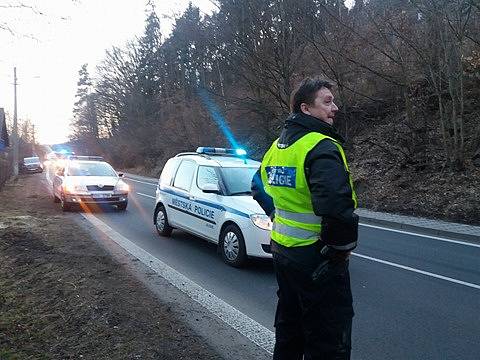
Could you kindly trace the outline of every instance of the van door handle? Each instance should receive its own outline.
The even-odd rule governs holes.
[[[192,200],[196,200],[196,197],[194,196],[190,196],[189,199]]]

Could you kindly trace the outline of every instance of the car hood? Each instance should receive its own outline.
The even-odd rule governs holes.
[[[115,186],[118,182],[120,180],[118,177],[102,176],[70,176],[64,181],[69,184],[88,186],[86,185],[108,185]]]
[[[252,196],[249,196],[243,195],[241,196],[230,196],[229,199],[231,199],[231,206],[236,209],[244,212],[250,215],[251,214],[265,214],[265,213],[258,203],[254,200]]]

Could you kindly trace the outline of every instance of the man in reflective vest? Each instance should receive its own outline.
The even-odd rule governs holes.
[[[348,263],[349,254],[357,245],[358,217],[354,212],[357,202],[342,144],[343,140],[332,125],[338,109],[333,100],[332,84],[319,78],[306,78],[292,94],[291,108],[292,112],[287,119],[279,139],[274,142],[263,158],[261,167],[252,184],[253,196],[273,219],[272,239],[271,246],[278,285],[278,304],[275,318],[276,340],[273,359],[294,359],[350,359],[351,331],[353,312]]]

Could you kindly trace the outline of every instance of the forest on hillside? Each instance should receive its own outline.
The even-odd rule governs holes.
[[[457,220],[469,223],[480,223],[480,2],[476,0],[357,0],[352,8],[347,8],[342,0],[216,0],[213,14],[205,14],[191,4],[174,22],[173,31],[167,36],[162,35],[162,21],[151,4],[147,6],[144,33],[124,46],[108,49],[102,62],[96,65],[95,76],[86,63],[80,70],[71,139],[92,151],[105,154],[118,168],[143,167],[144,171],[157,176],[167,158],[181,151],[192,151],[198,146],[242,146],[255,158],[260,159],[266,149],[277,136],[289,110],[289,97],[296,84],[306,76],[320,75],[335,82],[336,101],[340,108],[335,125],[346,140],[346,147],[361,205],[373,209]]]

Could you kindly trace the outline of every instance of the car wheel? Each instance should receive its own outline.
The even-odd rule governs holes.
[[[60,201],[62,210],[65,212],[67,212],[71,210],[71,204],[65,201],[64,197],[62,194]]]
[[[120,211],[125,211],[127,207],[128,203],[129,202],[125,202],[121,204],[119,204],[117,205],[117,209]]]
[[[163,205],[159,205],[156,210],[155,217],[155,226],[157,231],[159,235],[164,236],[170,236],[173,230],[173,228],[169,225],[168,220],[167,214],[164,206]]]
[[[222,257],[225,263],[231,266],[236,267],[242,267],[245,263],[247,259],[246,249],[243,235],[237,225],[231,224],[225,227],[221,233],[220,238],[219,244]]]

